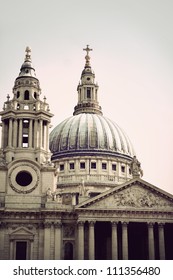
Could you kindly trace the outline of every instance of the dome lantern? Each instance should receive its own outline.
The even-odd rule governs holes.
[[[95,75],[90,65],[90,59],[89,52],[93,50],[91,49],[88,44],[85,49],[82,50],[86,51],[86,53],[85,60],[86,60],[84,68],[81,75],[81,79],[79,84],[77,88],[78,94],[78,104],[75,106],[73,115],[77,115],[81,113],[92,113],[102,115],[102,111],[101,106],[99,106],[98,98],[97,93],[98,95],[98,86],[95,82]]]

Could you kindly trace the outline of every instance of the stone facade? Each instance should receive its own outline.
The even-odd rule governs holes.
[[[12,99],[8,96],[1,113],[2,141],[0,152],[0,259],[31,259],[35,260],[86,259],[172,259],[173,210],[173,196],[141,179],[143,172],[140,164],[136,157],[131,144],[125,134],[110,121],[103,117],[101,108],[98,102],[98,86],[94,81],[95,75],[91,69],[89,52],[92,50],[88,47],[84,50],[87,52],[85,65],[78,88],[78,103],[74,111],[74,116],[64,123],[68,126],[60,125],[51,134],[49,151],[49,130],[51,115],[46,99],[40,100],[40,86],[31,62],[31,50],[27,46],[25,59],[14,85]],[[81,118],[80,114],[91,114]],[[76,130],[72,132],[72,122]],[[85,149],[79,143],[84,143]],[[67,143],[73,143],[72,147]],[[51,152],[53,153],[51,162]]]

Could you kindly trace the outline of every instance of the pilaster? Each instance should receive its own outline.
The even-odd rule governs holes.
[[[50,258],[50,241],[51,227],[51,223],[49,222],[45,222],[44,225],[44,260],[49,260]]]
[[[61,258],[61,250],[62,234],[62,226],[61,222],[57,222],[54,224],[55,232],[55,260],[60,260]]]

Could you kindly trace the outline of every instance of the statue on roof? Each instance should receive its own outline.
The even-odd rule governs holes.
[[[88,189],[86,188],[84,179],[82,178],[80,187],[79,188],[79,192],[80,196],[87,196],[87,193]]]
[[[141,168],[141,164],[136,157],[137,156],[134,156],[130,165],[131,170],[133,177],[137,177],[141,176],[142,178],[143,174],[143,170]]]

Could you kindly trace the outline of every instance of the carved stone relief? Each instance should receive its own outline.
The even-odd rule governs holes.
[[[63,237],[66,238],[73,238],[75,234],[75,227],[72,225],[64,225],[63,228]]]
[[[114,194],[99,200],[94,203],[94,206],[100,208],[98,207],[103,207],[107,209],[110,208],[144,208],[157,209],[161,208],[163,211],[163,208],[167,209],[168,208],[172,210],[173,210],[173,202],[160,195],[153,191],[148,189],[144,189],[143,187],[137,186],[133,186],[116,193],[114,193]],[[92,205],[88,207],[93,207],[93,205]]]
[[[161,207],[161,208],[169,206],[172,206],[173,208],[173,203],[170,202],[164,198],[159,196],[159,195],[154,193],[149,190],[147,190],[137,187],[132,187],[114,195],[114,202],[116,206],[124,206],[146,208],[156,208]]]

